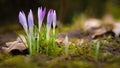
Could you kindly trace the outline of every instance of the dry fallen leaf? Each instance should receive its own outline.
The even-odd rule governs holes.
[[[62,44],[64,40],[64,38],[58,38],[54,41],[58,44]]]
[[[107,14],[103,17],[103,21],[108,24],[114,24],[114,19],[112,15],[111,14]]]
[[[83,28],[86,30],[90,30],[94,28],[99,28],[101,25],[101,21],[97,19],[89,19],[85,21],[85,24]]]
[[[2,47],[1,49],[2,49],[4,53],[8,53],[12,51],[13,50],[19,50],[21,52],[26,49],[26,46],[23,44],[25,43],[23,43],[19,40],[15,40],[17,41],[10,42],[6,42],[6,47]]]
[[[115,23],[114,24],[113,23],[114,27],[112,31],[116,34],[114,35],[119,36],[120,32],[120,22]]]
[[[111,30],[109,28],[109,30],[105,28],[106,27],[101,27],[101,28],[94,30],[93,31],[92,38],[95,38],[96,36],[100,36],[108,32],[109,31]]]

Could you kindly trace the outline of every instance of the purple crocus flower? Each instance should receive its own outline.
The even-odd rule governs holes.
[[[51,24],[53,20],[53,11],[54,10],[50,9],[47,16],[47,28],[46,39],[49,40],[49,33],[51,26]]]
[[[53,27],[55,30],[56,22],[56,11],[54,9],[53,14]]]
[[[47,25],[50,26],[51,26],[51,24],[53,20],[53,11],[54,10],[50,9],[47,16]]]
[[[30,11],[28,15],[28,20],[29,32],[32,33],[33,33],[33,30],[34,22],[32,10],[30,8]]]
[[[40,8],[39,6],[38,11],[38,20],[39,30],[39,32],[43,21],[43,20],[45,16],[46,10],[46,9],[45,7],[43,11],[41,6]]]
[[[27,35],[28,33],[28,28],[26,18],[25,13],[22,11],[20,11],[19,14],[19,19],[20,25],[21,23]]]

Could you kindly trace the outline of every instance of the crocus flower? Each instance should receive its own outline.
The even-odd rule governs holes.
[[[54,9],[53,14],[53,34],[55,38],[55,33],[56,21],[56,11]]]
[[[66,55],[68,55],[68,51],[69,47],[68,42],[68,36],[66,34],[64,41],[63,42],[65,45],[65,51]]]
[[[33,14],[31,9],[28,15],[28,20],[29,32],[32,33],[33,33],[33,25],[34,27],[33,15]]]
[[[66,45],[68,45],[68,36],[66,34],[64,41],[62,42]]]
[[[53,11],[54,10],[50,9],[47,16],[47,28],[46,39],[49,40],[49,33],[51,26],[51,24],[53,20]]]
[[[56,22],[56,11],[54,9],[53,14],[53,27],[55,30]]]
[[[19,19],[20,25],[21,23],[27,35],[28,33],[28,28],[26,18],[25,13],[22,11],[20,11],[19,14]]]
[[[41,6],[40,8],[39,6],[38,11],[38,23],[39,27],[38,25],[39,29],[39,33],[40,31],[40,30],[43,20],[45,16],[46,10],[46,9],[45,7],[43,11]]]

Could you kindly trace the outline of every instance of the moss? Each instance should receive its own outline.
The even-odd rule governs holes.
[[[36,64],[30,61],[29,57],[21,56],[17,56],[10,58],[3,61],[1,66],[4,68],[10,68],[8,67],[15,68],[34,68],[32,67],[36,68],[37,67]]]
[[[61,62],[53,64],[48,66],[50,68],[57,68],[55,67],[60,68],[80,68],[78,67],[85,68],[93,68],[94,66],[92,63],[84,61],[78,61],[74,60],[76,61],[65,62]]]

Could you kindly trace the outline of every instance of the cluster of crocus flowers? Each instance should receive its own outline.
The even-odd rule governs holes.
[[[32,10],[30,9],[28,16],[28,20],[27,20],[24,12],[22,11],[19,12],[19,19],[20,25],[21,23],[23,27],[27,35],[29,33],[34,33],[32,32],[33,30],[34,22]],[[46,11],[46,8],[44,8],[43,12],[41,7],[39,7],[38,10],[38,22],[39,32],[41,27]],[[28,22],[28,23],[27,24],[27,22]],[[29,30],[28,31],[28,29],[29,29]]]
[[[46,13],[46,8],[42,9],[42,7],[39,7],[38,10],[38,27],[37,31],[39,31],[39,32],[35,32],[34,34],[33,30],[34,32],[34,20],[33,13],[31,9],[30,10],[28,14],[28,20],[26,17],[25,13],[22,11],[19,12],[19,21],[20,23],[23,27],[27,35],[27,38],[29,39],[27,39],[29,43],[27,45],[30,52],[31,53],[33,52],[31,51],[40,48],[37,46],[39,46],[38,42],[39,44],[39,38],[40,40],[39,36],[40,38],[39,34],[36,35],[39,35],[35,37],[35,35],[36,33],[40,33],[42,24],[43,21]],[[47,26],[46,31],[47,29],[46,36],[46,40],[49,40],[49,31],[50,33],[51,24],[53,24],[53,33],[55,36],[55,32],[56,20],[56,14],[55,10],[51,9],[50,9],[47,16]],[[35,38],[37,38],[37,42],[36,39]],[[38,43],[37,44],[37,45],[34,44]]]

